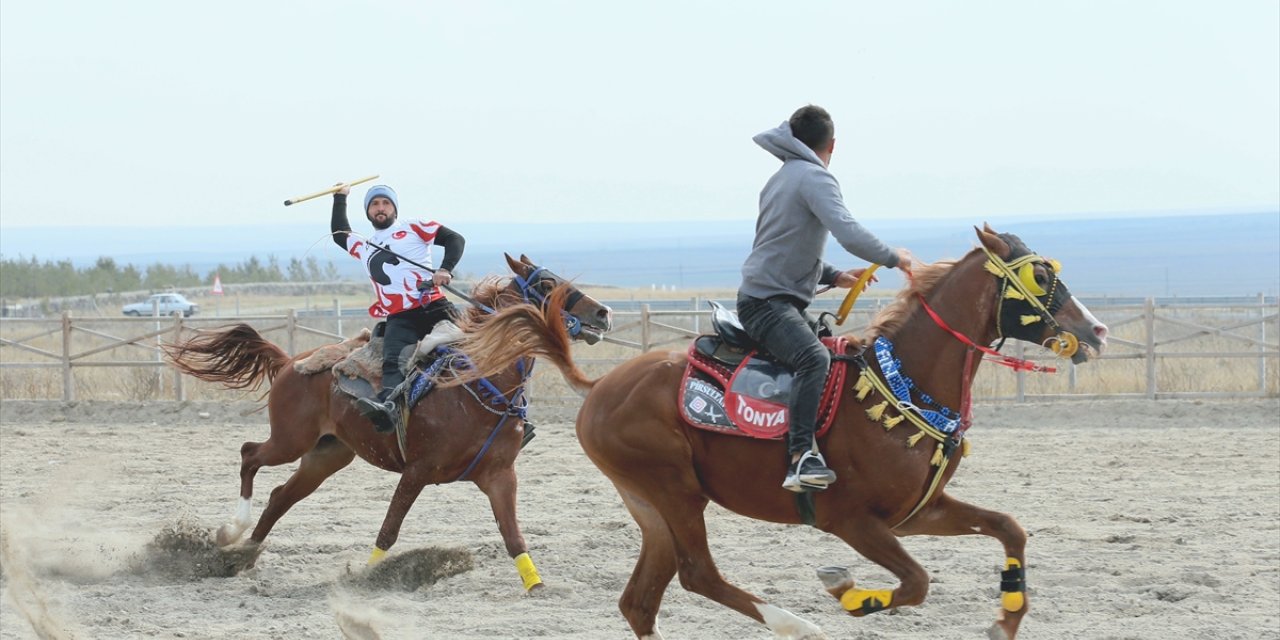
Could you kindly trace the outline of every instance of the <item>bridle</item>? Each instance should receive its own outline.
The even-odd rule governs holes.
[[[545,309],[547,298],[546,294],[538,290],[538,286],[545,282],[557,282],[561,279],[555,274],[541,267],[530,265],[534,268],[526,278],[516,273],[513,280],[526,303],[536,303],[541,308]],[[569,294],[561,311],[565,319],[566,328],[570,336],[575,338],[579,336],[582,331],[582,322],[578,317],[568,312],[586,295],[575,287]]]
[[[1022,328],[1044,320],[1057,334],[1040,343],[1060,357],[1069,358],[1077,352],[1079,343],[1075,335],[1063,329],[1053,316],[1064,303],[1064,296],[1058,295],[1060,263],[1033,253],[1021,256],[1007,262],[985,246],[980,246],[988,258],[983,268],[1003,282],[997,298],[996,323],[997,336],[1003,341],[1007,337],[1021,337],[1013,334],[1019,332]],[[1005,300],[1011,300],[1028,305],[1033,314],[1019,314],[1016,309],[1006,309]],[[1046,286],[1042,286],[1035,280],[1035,267],[1042,264],[1050,279]],[[1012,332],[1005,333],[1005,321],[1017,322]]]

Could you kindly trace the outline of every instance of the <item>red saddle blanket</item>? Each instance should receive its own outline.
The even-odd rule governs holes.
[[[782,439],[788,431],[790,416],[788,401],[792,374],[779,364],[759,356],[753,351],[746,355],[736,369],[701,352],[692,344],[687,353],[688,363],[682,380],[679,401],[681,417],[691,426],[721,433],[763,439]],[[842,395],[848,368],[846,359],[833,360],[819,407],[817,436],[821,436],[830,428]],[[848,345],[847,338],[822,338],[823,343],[835,354],[845,355]]]

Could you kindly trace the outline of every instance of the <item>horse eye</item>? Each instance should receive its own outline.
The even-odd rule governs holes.
[[[1047,285],[1048,281],[1047,275],[1042,267],[1037,267],[1035,274],[1035,279],[1036,283],[1042,286]]]

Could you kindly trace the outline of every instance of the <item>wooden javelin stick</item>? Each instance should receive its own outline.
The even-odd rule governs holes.
[[[283,206],[287,206],[326,195],[334,193],[344,187],[349,187],[371,181],[379,177],[379,175],[373,175],[347,183],[337,185],[328,189],[307,195],[285,200]]]

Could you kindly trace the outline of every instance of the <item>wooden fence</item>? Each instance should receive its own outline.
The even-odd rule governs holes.
[[[1068,362],[1058,361],[1066,382],[1041,383],[1035,374],[1005,372],[999,367],[984,367],[990,384],[975,387],[975,395],[987,399],[1023,401],[1064,398],[1142,397],[1151,398],[1277,396],[1277,363],[1280,358],[1280,307],[1260,295],[1256,302],[1202,300],[1195,302],[1145,300],[1138,304],[1118,304],[1085,300],[1091,311],[1110,327],[1109,348],[1099,361],[1116,363],[1113,371],[1093,362],[1080,373]],[[193,329],[245,322],[292,354],[343,338],[345,321],[348,332],[371,323],[368,318],[344,315],[336,303],[331,310],[229,318],[128,318],[76,317],[69,311],[54,319],[0,319],[0,380],[9,379],[0,391],[0,398],[17,399],[15,379],[29,370],[56,369],[61,373],[61,400],[78,400],[75,371],[93,368],[154,368],[156,393],[180,402],[189,399],[183,377],[164,363],[158,346],[183,339]],[[590,375],[600,375],[639,352],[655,349],[685,349],[691,337],[710,330],[710,313],[702,299],[615,302],[615,329],[606,339],[606,345],[575,345],[575,358]],[[576,400],[550,367],[544,367],[533,382],[538,399]],[[884,301],[870,301],[852,314],[842,331],[860,335]],[[1054,360],[1052,354],[1012,340],[1005,351],[1032,360]],[[816,304],[816,313],[834,302]],[[1181,369],[1176,363],[1199,362]]]

